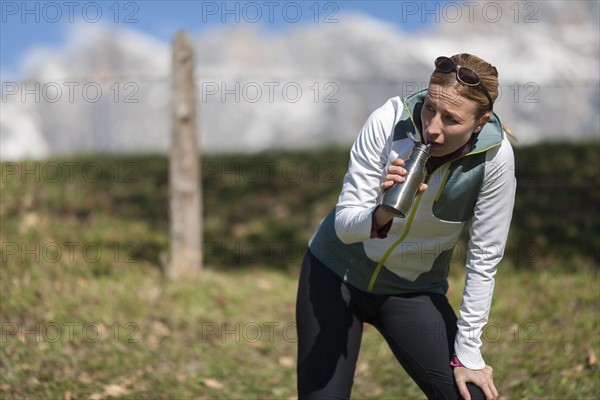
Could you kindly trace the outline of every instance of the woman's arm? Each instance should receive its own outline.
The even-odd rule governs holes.
[[[470,230],[470,236],[466,268],[467,272],[455,344],[455,352],[461,363],[469,369],[482,370],[486,366],[481,354],[481,335],[483,327],[487,323],[493,295],[496,268],[503,255],[513,210],[516,185],[514,173],[514,155],[509,142],[505,139],[498,148],[488,151],[488,158],[486,162],[486,170],[481,192],[476,203]]]
[[[498,149],[487,153],[493,159],[486,161],[486,173],[481,192],[476,203],[470,230],[469,248],[466,268],[467,272],[455,344],[455,350],[460,366],[454,368],[454,377],[461,396],[466,400],[470,400],[470,395],[465,383],[470,382],[482,389],[488,400],[498,399],[499,395],[493,381],[492,368],[485,363],[481,355],[481,332],[488,320],[494,288],[494,278],[497,266],[503,255],[513,210],[516,185],[514,173],[514,155],[509,142],[505,139]]]
[[[341,241],[348,244],[364,241],[370,239],[372,228],[372,218],[381,194],[381,185],[385,177],[385,171],[391,146],[391,137],[395,125],[402,111],[402,101],[398,98],[392,98],[370,115],[360,132],[351,150],[348,170],[345,176],[336,208],[335,225],[336,232]]]

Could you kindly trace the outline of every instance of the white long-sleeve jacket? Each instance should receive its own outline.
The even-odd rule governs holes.
[[[502,258],[512,215],[516,185],[513,153],[498,117],[494,114],[477,137],[468,153],[439,167],[428,176],[428,189],[416,198],[410,213],[404,218],[395,218],[386,238],[372,238],[372,216],[382,197],[381,184],[384,180],[388,166],[396,157],[407,158],[414,143],[407,133],[416,131],[406,108],[417,118],[426,93],[422,90],[403,101],[398,97],[392,98],[370,115],[352,147],[350,160],[337,205],[323,221],[309,242],[311,252],[350,284],[365,291],[381,294],[430,293],[446,294],[448,287],[447,278],[450,264],[457,251],[467,251],[466,278],[454,351],[465,366],[472,369],[480,369],[486,366],[480,352],[482,330],[488,319],[492,298],[497,264]],[[455,246],[464,227],[469,229],[468,249],[461,249]]]

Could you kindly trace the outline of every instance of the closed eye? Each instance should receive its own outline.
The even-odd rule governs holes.
[[[458,124],[461,122],[459,121],[451,115],[447,115],[446,118],[447,121],[452,124]]]
[[[447,111],[441,110],[439,111],[444,115],[443,117],[447,124],[460,124],[464,121],[463,120],[459,118],[454,114]],[[437,112],[437,110],[435,102],[430,99],[426,99],[424,105],[424,107],[428,112],[435,113]]]

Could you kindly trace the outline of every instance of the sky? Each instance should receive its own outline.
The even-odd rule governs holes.
[[[299,24],[322,24],[342,22],[346,12],[359,11],[391,23],[408,32],[416,32],[426,29],[435,22],[433,10],[444,6],[444,2],[423,2],[386,0],[364,1],[345,0],[341,1],[317,1],[313,0],[283,1],[272,0],[262,1],[179,1],[155,0],[133,1],[78,1],[74,0],[58,1],[16,1],[0,0],[0,71],[3,81],[18,75],[25,57],[33,49],[40,46],[54,48],[60,48],[76,30],[78,24],[101,24],[114,27],[139,30],[165,42],[170,41],[177,30],[184,29],[193,34],[201,34],[205,29],[225,24],[259,24],[264,30],[275,32],[291,28]]]

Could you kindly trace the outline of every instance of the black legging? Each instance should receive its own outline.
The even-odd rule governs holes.
[[[349,399],[351,392],[364,321],[376,327],[388,343],[398,361],[426,395],[429,399],[461,399],[454,381],[452,369],[449,362],[452,357],[457,318],[445,296],[433,294],[419,294],[399,296],[377,295],[361,291],[349,285],[307,251],[303,261],[298,290],[296,312],[298,336],[298,353],[297,378],[299,400],[320,399]],[[472,384],[468,384],[472,399],[485,399],[482,391]]]

